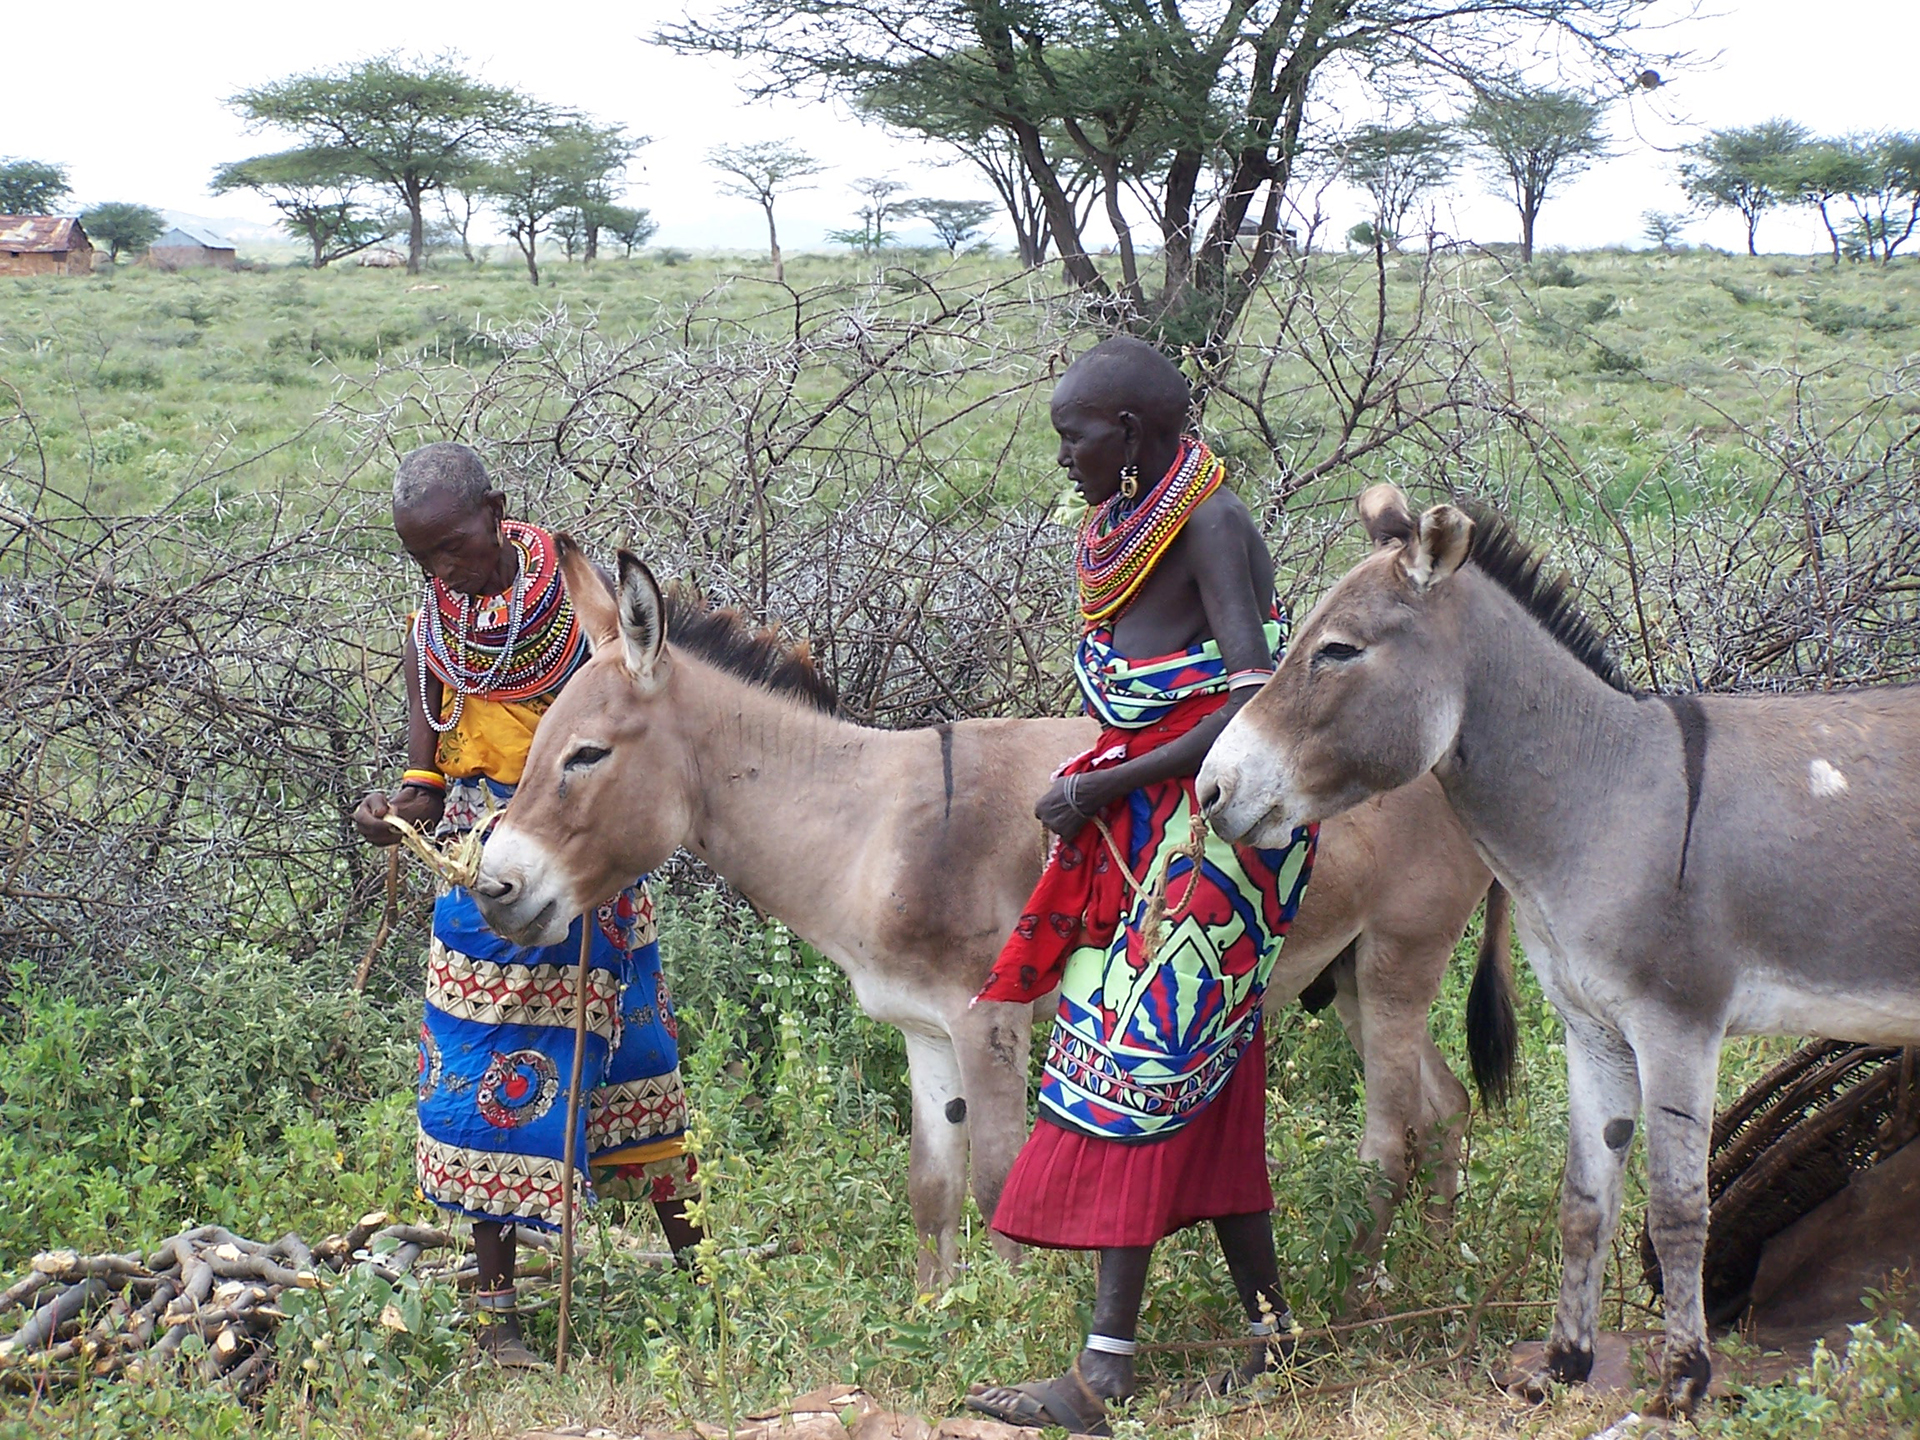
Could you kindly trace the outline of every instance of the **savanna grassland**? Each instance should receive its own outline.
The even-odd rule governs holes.
[[[584,269],[555,262],[537,292],[513,268],[441,262],[422,276],[349,268],[0,282],[0,612],[13,616],[0,860],[0,1272],[47,1248],[137,1250],[198,1219],[261,1237],[335,1232],[371,1208],[428,1219],[411,1180],[411,1100],[426,886],[411,874],[364,996],[348,987],[380,916],[382,867],[340,835],[357,792],[391,776],[401,704],[392,635],[414,587],[381,515],[393,455],[428,438],[469,438],[538,517],[639,546],[707,591],[811,636],[855,717],[886,724],[1058,708],[1065,595],[1046,383],[1092,322],[1048,281],[987,257],[794,258],[781,288],[751,259],[643,255]],[[1794,528],[1827,502],[1833,535],[1877,534],[1910,519],[1920,267],[1613,252],[1548,257],[1529,267],[1471,253],[1307,258],[1251,312],[1241,342],[1215,365],[1206,420],[1273,538],[1295,612],[1356,553],[1346,507],[1371,479],[1492,496],[1569,566],[1641,681],[1726,687],[1907,676],[1914,571],[1896,546],[1809,623]],[[952,1414],[971,1380],[1057,1373],[1083,1334],[1091,1263],[1061,1254],[1006,1268],[970,1214],[961,1280],[938,1295],[914,1294],[901,1041],[857,1014],[839,971],[687,868],[663,880],[662,952],[675,989],[712,1232],[729,1248],[697,1276],[645,1263],[651,1216],[602,1212],[588,1231],[575,1324],[587,1357],[565,1380],[476,1370],[448,1288],[428,1286],[407,1329],[382,1327],[383,1292],[349,1285],[281,1332],[281,1377],[255,1408],[167,1378],[0,1394],[0,1436],[510,1436],[536,1423],[675,1428],[736,1417],[838,1379],[924,1415]],[[1428,1312],[1413,1321],[1311,1336],[1294,1373],[1248,1403],[1179,1408],[1166,1396],[1208,1353],[1155,1352],[1133,1435],[1581,1436],[1629,1407],[1575,1394],[1526,1410],[1487,1383],[1511,1339],[1543,1333],[1556,1275],[1553,1222],[1566,1116],[1559,1025],[1521,966],[1522,1079],[1508,1111],[1474,1115],[1465,1186],[1451,1231],[1428,1230],[1410,1205],[1363,1288],[1372,1313]],[[1331,1018],[1272,1007],[1269,1135],[1280,1246],[1302,1324],[1324,1327],[1348,1283],[1369,1179],[1355,1160],[1363,1090],[1352,1050]],[[1920,1346],[1889,1329],[1854,1366],[1713,1408],[1701,1430],[1732,1435],[1906,1434]],[[1163,1247],[1142,1338],[1162,1345],[1222,1339],[1239,1328],[1219,1257],[1198,1233]],[[1639,1270],[1637,1177],[1608,1283],[1607,1324],[1658,1324]],[[1470,932],[1432,1020],[1460,1071]],[[1736,1044],[1722,1072],[1730,1096],[1790,1042]]]

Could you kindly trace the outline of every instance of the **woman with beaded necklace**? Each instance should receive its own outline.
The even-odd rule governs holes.
[[[650,1199],[676,1253],[700,1240],[684,1209],[697,1192],[684,1140],[685,1103],[678,1070],[677,1029],[655,942],[652,904],[643,878],[575,926],[558,946],[520,948],[488,931],[467,891],[450,886],[436,900],[420,1046],[416,1162],[421,1189],[433,1203],[472,1220],[479,1273],[474,1303],[483,1346],[500,1365],[538,1365],[521,1334],[513,1283],[517,1225],[559,1228],[567,1105],[562,1092],[572,1064],[576,967],[582,924],[593,924],[579,1154],[588,1158],[581,1193]],[[506,518],[506,497],[492,486],[478,453],[463,445],[440,442],[403,456],[394,479],[393,518],[401,543],[427,576],[422,601],[405,638],[402,662],[409,698],[408,769],[393,793],[371,792],[358,805],[352,821],[367,842],[385,847],[399,838],[387,817],[396,816],[444,838],[480,827],[512,797],[539,718],[588,654],[546,530]]]

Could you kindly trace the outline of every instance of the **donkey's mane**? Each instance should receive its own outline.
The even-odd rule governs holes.
[[[772,628],[754,629],[745,616],[735,608],[710,609],[699,595],[677,584],[666,595],[666,633],[670,642],[740,679],[767,691],[794,696],[810,707],[832,714],[838,707],[837,690],[818,671],[806,643],[789,644]]]
[[[1505,518],[1488,506],[1468,501],[1461,506],[1475,523],[1467,559],[1515,600],[1584,666],[1616,690],[1632,694],[1632,689],[1607,648],[1606,641],[1576,603],[1569,591],[1569,577],[1563,573],[1549,577],[1542,574],[1543,556],[1519,537]]]

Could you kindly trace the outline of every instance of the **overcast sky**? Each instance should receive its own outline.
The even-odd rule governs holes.
[[[108,0],[77,11],[58,5],[12,6],[5,25],[9,95],[0,124],[0,153],[68,164],[80,205],[120,198],[218,219],[270,222],[272,211],[244,196],[211,197],[204,187],[216,164],[285,143],[248,135],[221,102],[243,86],[388,50],[459,51],[479,73],[654,137],[632,169],[628,202],[648,206],[662,223],[657,242],[695,249],[763,246],[764,226],[757,207],[713,194],[713,173],[701,163],[710,144],[790,137],[833,167],[813,189],[782,202],[782,237],[789,249],[821,245],[824,231],[851,224],[850,179],[881,173],[897,176],[921,196],[992,198],[965,166],[941,166],[938,151],[856,123],[834,106],[743,102],[730,67],[672,56],[646,43],[644,33],[681,10],[680,0],[540,5],[479,0],[443,6],[244,6],[213,14]],[[1717,14],[1691,23],[1658,45],[1719,54],[1718,62],[1676,78],[1651,105],[1615,113],[1618,156],[1574,182],[1543,211],[1539,242],[1574,247],[1639,241],[1644,210],[1683,210],[1669,151],[1703,130],[1787,115],[1821,132],[1920,127],[1912,66],[1920,47],[1920,3],[1853,0],[1705,0]],[[1513,211],[1468,174],[1442,203],[1442,228],[1477,241],[1515,238]],[[1825,244],[1816,222],[1778,216],[1761,227],[1763,249],[1816,250]],[[1687,238],[1732,248],[1743,244],[1737,221],[1722,217],[1693,223]],[[1337,233],[1364,216],[1356,199],[1334,191],[1324,201]]]

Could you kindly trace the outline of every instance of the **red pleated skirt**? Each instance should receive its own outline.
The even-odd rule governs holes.
[[[1265,1160],[1265,1066],[1263,1030],[1258,1029],[1225,1086],[1203,1113],[1165,1140],[1125,1143],[1091,1137],[1041,1119],[1016,1159],[992,1220],[992,1228],[1020,1243],[1051,1248],[1086,1249],[1145,1246],[1198,1221],[1271,1210],[1274,1204]]]

